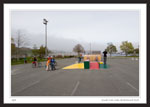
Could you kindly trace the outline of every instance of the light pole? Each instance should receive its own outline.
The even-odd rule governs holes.
[[[47,25],[48,21],[45,19],[43,19],[43,24],[45,24],[45,57],[47,57]]]
[[[91,49],[91,42],[90,45],[90,54],[92,54]]]

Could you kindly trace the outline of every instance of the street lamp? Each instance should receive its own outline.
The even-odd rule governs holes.
[[[92,54],[91,49],[91,42],[90,45],[90,54]]]
[[[48,21],[45,19],[43,19],[43,24],[45,24],[45,58],[47,55],[47,25]]]

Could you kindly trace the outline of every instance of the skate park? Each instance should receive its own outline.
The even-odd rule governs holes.
[[[37,68],[31,68],[31,64],[21,65],[23,64],[12,66],[12,72],[11,76],[12,80],[11,90],[12,96],[138,96],[139,94],[139,81],[138,83],[139,77],[139,61],[137,60],[132,60],[132,58],[108,58],[107,63],[108,67],[104,68],[100,66],[103,66],[103,62],[104,61],[100,60],[100,63],[95,61],[90,61],[85,58],[85,62],[84,60],[80,63],[75,63],[77,62],[77,58],[67,58],[65,59],[61,59],[57,60],[58,65],[56,67],[57,70],[53,71],[49,71],[49,72],[45,70],[45,67]],[[47,62],[42,62],[43,66]],[[87,64],[87,63],[90,65],[84,65],[84,63]]]
[[[83,62],[81,63],[72,64],[72,65],[62,68],[65,69],[92,69],[90,70],[98,69],[96,70],[101,69],[107,69],[108,67],[108,65],[103,63],[102,59],[102,55],[101,54],[97,54],[97,55],[92,54],[90,55],[84,55],[83,58]]]
[[[139,96],[139,56],[134,56],[127,56],[127,54],[134,54],[135,50],[139,54],[139,38],[137,38],[137,32],[139,32],[139,27],[137,24],[133,23],[131,19],[137,19],[137,23],[139,23],[139,17],[137,13],[131,12],[125,11],[127,12],[97,12],[70,12],[51,12],[49,11],[42,13],[49,17],[41,17],[41,12],[36,16],[34,12],[30,12],[25,14],[21,14],[20,12],[13,12],[14,15],[12,19],[13,24],[20,23],[19,28],[23,28],[21,25],[32,26],[32,29],[27,29],[31,35],[29,38],[27,32],[16,29],[12,35],[11,41],[12,55],[12,63],[15,58],[16,59],[11,67],[11,95],[14,96]],[[57,63],[56,70],[51,70],[47,71],[45,67],[47,62],[47,57],[54,55],[59,58],[56,58]],[[25,37],[33,42],[30,47],[26,46],[18,47],[17,43],[12,40],[17,40],[20,36]],[[42,67],[38,67],[32,68],[31,64],[33,56],[37,56],[40,59]],[[123,53],[125,56],[113,57],[108,56],[105,63],[103,53],[105,49],[109,50],[107,54],[119,53]],[[31,24],[30,20],[26,20],[28,16],[33,16],[32,20],[37,24]],[[93,50],[103,51],[100,53],[92,53]],[[22,16],[22,19],[27,23],[23,23],[18,16]],[[108,16],[115,14],[113,19]],[[70,57],[72,52],[75,53],[73,57]],[[80,62],[78,58],[81,53],[81,57]],[[23,63],[26,58],[28,63]],[[134,32],[131,28],[137,28]],[[129,13],[135,15],[130,17]],[[23,57],[24,53],[27,57],[25,58]],[[28,42],[27,40],[23,39],[24,42]],[[90,53],[85,53],[90,50]],[[108,20],[111,22],[107,24]],[[68,55],[64,56],[66,52]],[[33,19],[38,19],[38,21],[34,20]],[[20,51],[20,57],[18,52]],[[134,60],[135,57],[138,59]],[[17,63],[17,59],[19,60]],[[26,36],[24,34],[25,32]]]

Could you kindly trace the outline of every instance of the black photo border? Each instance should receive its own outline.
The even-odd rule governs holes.
[[[28,106],[29,104],[25,105],[15,104],[4,104],[3,87],[4,80],[3,76],[4,68],[4,35],[4,21],[3,17],[4,13],[2,12],[4,12],[3,8],[4,10],[3,4],[7,4],[22,3],[26,4],[26,3],[30,4],[29,3],[33,4],[32,3],[51,3],[82,3],[110,3],[114,4],[112,3],[118,4],[116,3],[131,4],[135,4],[146,3],[147,5],[147,104],[127,104],[123,105],[119,104],[113,104],[114,107],[118,107],[123,106],[121,107],[128,106],[135,106],[137,107],[142,106],[146,106],[150,105],[150,74],[149,63],[148,63],[150,56],[148,47],[150,44],[148,41],[149,41],[150,37],[149,38],[150,34],[150,0],[1,0],[0,3],[0,44],[1,42],[0,49],[1,49],[0,54],[0,67],[1,71],[0,78],[1,79],[0,84],[1,85],[0,92],[1,98],[0,103],[1,101],[1,107],[3,106],[7,106],[11,105],[16,106]],[[87,106],[85,107],[92,106],[113,106],[110,104],[100,104],[102,105],[96,104],[80,104],[80,106]],[[30,104],[31,107],[32,106],[38,107],[43,105],[39,104]],[[63,104],[63,106],[74,106],[76,105],[70,104]],[[58,106],[61,104],[50,104],[54,106]],[[43,104],[45,105],[44,106],[50,106],[47,104]],[[79,106],[78,104],[77,106]]]

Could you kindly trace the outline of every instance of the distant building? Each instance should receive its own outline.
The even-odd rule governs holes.
[[[52,50],[52,53],[49,54],[49,56],[53,56],[54,55],[55,56],[60,55],[65,56],[76,55],[78,54],[74,52],[70,52],[60,51],[56,51]]]
[[[101,51],[95,51],[97,50],[93,51],[85,51],[85,53],[83,54],[88,55],[93,54],[98,55],[96,54],[101,54]]]
[[[92,54],[101,54],[101,51],[92,51]]]
[[[29,48],[23,47],[19,48],[19,52],[17,54],[18,48],[16,46],[16,50],[14,55],[11,55],[11,58],[23,58],[28,56],[32,56],[32,50]]]

